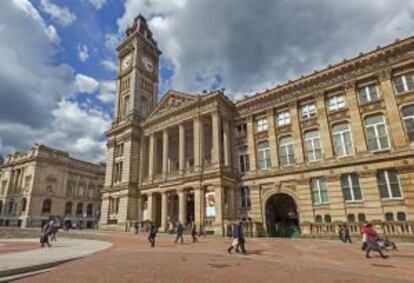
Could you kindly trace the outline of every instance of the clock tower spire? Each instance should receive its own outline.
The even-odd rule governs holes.
[[[133,25],[125,31],[126,37],[117,48],[118,54],[118,67],[116,85],[116,94],[114,119],[111,129],[106,133],[108,141],[107,146],[107,157],[105,181],[102,200],[101,217],[100,221],[101,227],[110,226],[124,227],[126,223],[136,221],[138,214],[138,203],[139,193],[138,189],[140,154],[140,150],[143,139],[143,132],[141,124],[156,106],[158,90],[158,70],[160,51],[153,37],[146,20],[141,14],[134,19]]]

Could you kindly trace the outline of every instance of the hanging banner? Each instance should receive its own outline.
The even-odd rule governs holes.
[[[206,217],[215,217],[216,213],[216,207],[215,196],[215,192],[213,191],[207,191],[205,194],[206,213]]]

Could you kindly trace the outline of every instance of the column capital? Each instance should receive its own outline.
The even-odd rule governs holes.
[[[377,74],[379,81],[384,81],[391,80],[392,76],[392,70],[391,68],[388,68],[384,69],[378,72]]]
[[[296,109],[297,108],[297,104],[298,104],[297,100],[293,100],[288,102],[289,108],[293,108]]]
[[[318,99],[324,99],[325,93],[325,91],[324,90],[320,90],[313,93],[313,98]]]
[[[348,82],[344,85],[344,88],[345,92],[355,92],[356,86],[356,82],[357,81],[353,80]]]

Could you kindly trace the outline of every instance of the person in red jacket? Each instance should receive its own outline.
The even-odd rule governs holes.
[[[367,236],[367,241],[366,258],[370,258],[369,254],[371,250],[377,251],[381,256],[384,259],[388,257],[382,253],[381,249],[377,241],[377,234],[373,227],[373,226],[370,222],[362,227],[362,233],[365,233]]]

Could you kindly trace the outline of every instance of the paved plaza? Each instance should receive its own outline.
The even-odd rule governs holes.
[[[414,282],[414,244],[400,244],[400,250],[386,253],[391,256],[384,260],[373,254],[374,258],[366,260],[364,254],[360,249],[360,243],[343,244],[338,241],[275,239],[264,238],[247,239],[248,255],[228,254],[226,249],[230,244],[230,238],[208,236],[193,244],[190,240],[190,236],[186,236],[184,244],[174,244],[174,236],[161,234],[157,236],[156,248],[149,248],[145,234],[138,235],[117,232],[99,233],[93,232],[94,236],[112,243],[112,247],[85,257],[63,263],[43,273],[21,279],[15,282],[180,282],[371,282]],[[58,243],[83,246],[77,248],[73,247],[72,252],[91,248],[84,247],[88,240],[60,239]],[[49,255],[56,256],[56,250],[63,257],[62,248],[57,245],[53,248],[41,250],[43,256]],[[85,232],[89,238],[92,232]],[[18,260],[16,252],[13,257]]]

